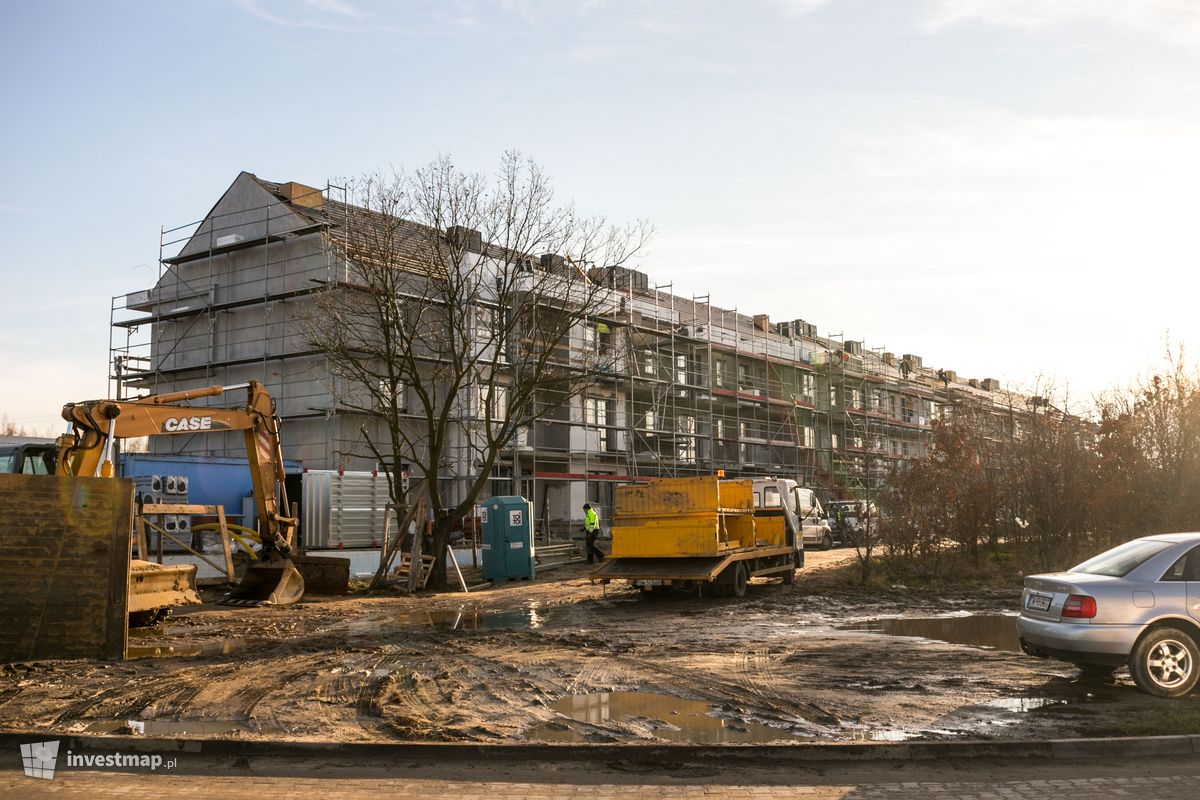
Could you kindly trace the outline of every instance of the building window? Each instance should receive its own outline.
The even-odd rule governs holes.
[[[714,360],[713,365],[713,372],[714,384],[719,387],[725,387],[727,366],[725,360],[719,358]]]
[[[685,386],[688,382],[687,359],[686,355],[680,354],[675,356],[675,382]]]
[[[815,403],[814,380],[814,376],[808,373],[800,373],[800,393],[803,401],[810,403]]]
[[[811,448],[814,446],[814,428],[810,426],[805,426],[801,428],[802,434],[802,443],[804,447]]]
[[[595,327],[598,345],[598,352],[603,355],[609,354],[612,349],[612,335],[610,327],[606,323],[598,322]]]
[[[644,429],[650,432],[654,431],[656,426],[655,412],[653,409],[649,409],[645,412],[644,419]]]
[[[380,410],[389,413],[394,402],[397,413],[407,413],[407,392],[406,385],[401,381],[396,381],[395,392],[392,391],[390,382],[386,379],[380,379],[379,384],[379,400]]]
[[[679,416],[676,420],[676,431],[684,435],[676,439],[677,457],[680,462],[691,463],[696,460],[696,419],[692,416]]]
[[[487,419],[489,415],[492,421],[503,421],[508,415],[509,386],[503,385],[496,385],[490,388],[486,385],[480,387],[481,410],[481,419]]]
[[[718,418],[714,420],[714,434],[716,439],[721,440],[725,439],[725,420],[722,418]]]
[[[609,450],[608,410],[609,400],[596,398],[585,398],[585,425],[596,427],[598,445],[600,450],[605,451]]]
[[[652,377],[656,375],[656,361],[654,353],[650,350],[646,350],[643,357],[644,369],[644,374],[647,376]]]

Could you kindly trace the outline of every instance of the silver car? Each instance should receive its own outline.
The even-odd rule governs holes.
[[[1192,691],[1200,677],[1200,533],[1179,533],[1146,537],[1126,542],[1066,571],[1026,577],[1017,626],[1022,647],[1027,654],[1058,659],[1077,664],[1086,674],[1108,675],[1127,662],[1135,683],[1146,693],[1164,697],[1179,697]]]

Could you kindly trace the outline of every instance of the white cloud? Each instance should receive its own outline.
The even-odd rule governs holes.
[[[343,0],[304,0],[305,4],[316,11],[323,12],[328,12],[358,19],[362,18],[366,15],[362,11]]]
[[[1117,31],[1130,31],[1153,36],[1173,45],[1200,46],[1200,3],[1195,0],[935,0],[932,13],[927,22],[929,29],[936,31],[959,24],[978,22],[1030,32],[1037,32],[1054,27],[1084,22],[1095,22]]]
[[[832,0],[771,0],[775,5],[781,8],[788,14],[792,16],[800,16],[811,13],[829,4]]]

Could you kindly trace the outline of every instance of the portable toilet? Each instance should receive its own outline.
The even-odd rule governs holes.
[[[535,579],[532,503],[522,496],[498,496],[487,499],[480,509],[482,536],[483,573],[485,580]]]

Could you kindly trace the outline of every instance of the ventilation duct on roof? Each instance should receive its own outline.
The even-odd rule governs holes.
[[[458,247],[470,252],[483,253],[482,235],[479,231],[462,226],[452,226],[446,230],[445,235],[448,242],[454,247]]]
[[[280,185],[280,193],[284,199],[293,204],[302,207],[320,210],[323,206],[323,194],[321,190],[296,182],[290,182]]]

